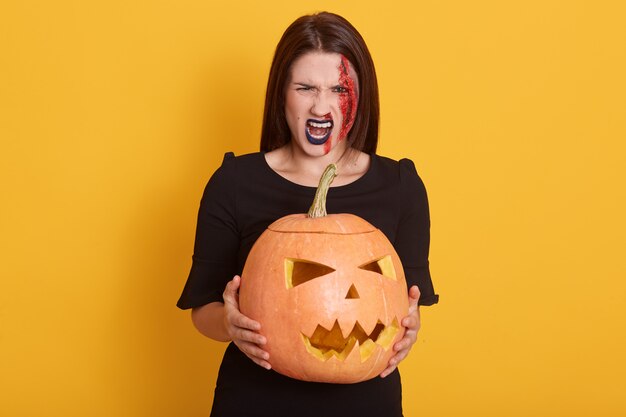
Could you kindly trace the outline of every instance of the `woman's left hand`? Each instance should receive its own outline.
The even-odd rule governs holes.
[[[409,314],[403,318],[401,323],[406,329],[404,337],[393,346],[394,351],[396,352],[394,356],[392,356],[387,367],[379,376],[383,378],[393,372],[401,361],[406,358],[411,348],[416,341],[418,332],[420,327],[420,319],[418,303],[420,292],[417,286],[413,285],[409,291]]]

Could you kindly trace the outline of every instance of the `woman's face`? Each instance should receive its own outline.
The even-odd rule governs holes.
[[[353,67],[345,57],[337,53],[311,52],[302,56],[293,63],[291,70],[291,76],[287,84],[285,102],[285,116],[291,132],[293,144],[300,147],[309,155],[326,155],[338,146],[345,149],[345,140],[355,120],[358,100],[358,79]]]

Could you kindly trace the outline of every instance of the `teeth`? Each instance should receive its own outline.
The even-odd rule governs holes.
[[[349,353],[355,346],[359,346],[361,359],[362,362],[368,359],[378,346],[387,351],[390,347],[399,329],[398,321],[395,317],[389,326],[385,326],[379,321],[372,333],[366,334],[358,322],[354,326],[351,332],[347,335],[343,335],[338,322],[336,320],[330,331],[318,325],[314,333],[309,337],[302,333],[303,340],[308,352],[324,362],[334,355],[340,360],[345,360]]]
[[[362,328],[365,333],[369,335],[372,334],[375,328],[380,322],[377,318],[373,317],[371,317],[367,319],[363,319],[359,320],[359,324]]]
[[[320,135],[322,136],[314,135],[311,133],[310,134],[311,136],[316,139],[322,139],[326,137],[326,135]]]
[[[317,122],[309,121],[308,124],[313,127],[318,128],[328,128],[332,127],[332,122],[328,121],[328,122],[319,123]]]

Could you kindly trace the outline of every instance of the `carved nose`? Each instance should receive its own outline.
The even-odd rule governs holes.
[[[360,297],[357,290],[354,285],[355,284],[352,284],[347,293],[345,297],[345,299],[359,299]]]

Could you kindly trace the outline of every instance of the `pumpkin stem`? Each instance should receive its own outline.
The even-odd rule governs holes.
[[[326,199],[328,191],[332,182],[337,175],[337,166],[334,164],[329,164],[326,168],[322,175],[317,189],[315,195],[314,200],[308,212],[308,218],[317,218],[327,216],[326,205]]]

